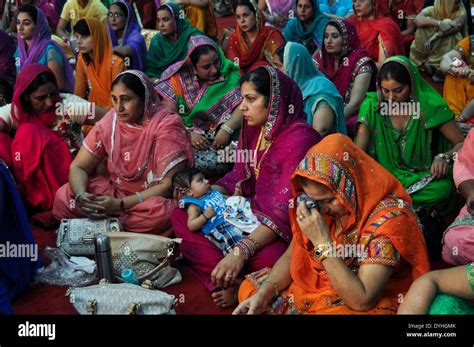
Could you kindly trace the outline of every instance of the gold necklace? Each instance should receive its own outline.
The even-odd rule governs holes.
[[[271,145],[271,143],[266,143],[265,146],[265,150],[256,166],[254,167],[254,171],[256,179],[258,179],[261,164],[264,157],[268,151]],[[263,138],[264,140],[264,127],[262,127],[257,143],[255,150],[257,154],[259,150],[262,140]]]

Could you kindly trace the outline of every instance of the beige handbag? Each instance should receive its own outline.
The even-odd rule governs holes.
[[[164,292],[156,290],[152,290],[136,285],[127,283],[113,284],[103,280],[97,285],[75,288],[69,288],[66,294],[77,311],[81,314],[97,315],[108,314],[175,314],[173,307],[175,301],[175,297]]]
[[[112,252],[112,258],[114,266],[114,270],[118,281],[123,281],[120,276],[123,270],[130,269],[134,271],[138,281],[141,285],[144,281],[149,280],[154,288],[162,288],[182,281],[182,277],[179,270],[170,265],[170,258],[173,254],[175,245],[181,243],[181,239],[172,239],[161,236],[149,234],[126,232],[107,233],[110,240]]]

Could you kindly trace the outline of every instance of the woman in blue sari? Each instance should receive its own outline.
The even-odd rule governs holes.
[[[277,51],[277,56],[275,60],[277,67],[290,77],[297,83],[301,90],[303,95],[304,107],[308,123],[323,137],[336,132],[347,135],[344,114],[344,105],[342,97],[333,83],[326,78],[316,67],[311,56],[304,46],[300,44],[292,42],[288,42],[285,46],[280,47]]]
[[[311,55],[322,45],[325,28],[329,19],[328,17],[323,14],[320,10],[317,0],[296,0],[296,17],[290,20],[287,24],[283,33],[285,40],[300,43],[304,45]]]
[[[144,67],[144,60],[147,53],[145,40],[141,34],[139,26],[133,10],[130,4],[122,0],[120,1],[116,1],[111,4],[108,15],[109,29],[115,54],[121,56],[124,60],[126,68],[143,71]]]

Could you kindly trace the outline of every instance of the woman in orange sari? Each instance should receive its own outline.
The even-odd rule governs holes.
[[[420,225],[411,207],[411,200],[401,184],[387,171],[362,151],[346,135],[332,134],[310,149],[293,176],[292,183],[295,196],[306,194],[307,202],[297,202],[299,198],[293,199],[293,208],[289,208],[293,239],[289,248],[271,270],[267,268],[247,276],[239,291],[240,304],[233,313],[254,313],[287,314],[294,313],[317,314],[395,314],[399,305],[398,297],[407,291],[414,280],[429,270],[429,262]],[[320,207],[308,209],[307,203],[316,203]]]
[[[227,58],[240,66],[241,72],[245,73],[263,65],[273,65],[273,58],[277,49],[285,43],[283,36],[280,31],[271,27],[265,26],[265,21],[261,11],[253,0],[240,0],[236,8],[235,13],[237,20],[237,27],[235,32],[230,36],[226,53]]]
[[[214,40],[217,40],[218,32],[217,27],[217,23],[214,14],[212,4],[210,0],[177,0],[175,3],[179,5],[184,6],[186,17],[189,19],[191,26],[196,28],[201,31]]]
[[[76,67],[76,78],[74,94],[82,98],[94,103],[98,106],[110,109],[112,105],[110,94],[112,82],[118,74],[122,72],[125,68],[123,59],[113,53],[113,47],[108,28],[107,22],[102,22],[93,18],[86,18],[78,21],[74,28],[79,50],[78,61]]]

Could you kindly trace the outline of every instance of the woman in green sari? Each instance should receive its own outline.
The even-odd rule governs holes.
[[[183,12],[178,5],[171,3],[160,6],[157,12],[157,27],[160,32],[151,39],[150,47],[145,60],[145,73],[154,81],[159,79],[161,75],[169,66],[178,61],[182,60],[186,57],[188,44],[191,37],[197,35],[204,35],[200,30],[190,26],[189,20],[185,17]]]
[[[356,144],[369,154],[396,177],[403,185],[412,198],[414,208],[433,207],[444,213],[448,211],[453,199],[455,191],[454,185],[449,173],[449,165],[455,156],[455,152],[462,146],[463,138],[454,121],[454,115],[437,91],[423,79],[415,65],[404,56],[395,56],[386,60],[379,71],[377,81],[377,93],[368,93],[360,108],[358,120],[359,124],[356,140]],[[452,148],[447,150],[450,142]]]
[[[237,107],[242,101],[240,86],[239,66],[225,58],[223,51],[207,36],[201,35],[191,37],[188,46],[188,52],[185,59],[170,66],[162,75],[160,80],[156,85],[156,89],[170,109],[178,113],[182,116],[185,125],[190,133],[195,156],[195,166],[209,176],[220,175],[230,170],[233,162],[231,139],[237,139],[243,116]]]

